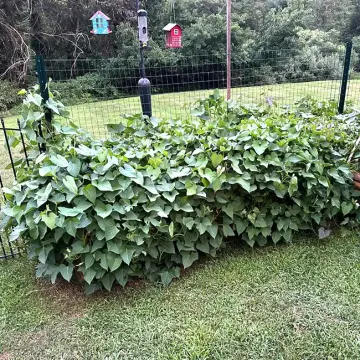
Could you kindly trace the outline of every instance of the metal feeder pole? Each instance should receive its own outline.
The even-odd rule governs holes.
[[[151,86],[150,81],[146,78],[145,69],[144,54],[144,50],[148,48],[148,37],[147,16],[147,12],[144,10],[138,9],[139,4],[137,0],[138,27],[140,48],[140,79],[138,83],[141,103],[143,115],[151,117],[152,115],[151,92]]]

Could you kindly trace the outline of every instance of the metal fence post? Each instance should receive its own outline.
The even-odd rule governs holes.
[[[43,56],[37,54],[36,59],[36,67],[37,73],[40,89],[40,93],[44,103],[46,103],[49,99],[49,92],[47,84],[47,78],[45,65]],[[50,127],[51,122],[52,118],[52,113],[50,109],[46,107],[44,111],[45,115],[45,119],[48,127]],[[43,139],[44,139],[41,121],[38,126],[39,132],[39,136]],[[39,148],[42,152],[46,151],[46,147],[45,144],[39,144]]]
[[[339,102],[338,111],[341,115],[344,111],[344,109],[346,97],[347,88],[349,76],[351,61],[352,45],[353,47],[352,40],[347,43],[346,49],[344,67],[342,80],[340,96]]]
[[[39,84],[40,86],[40,92],[44,102],[46,103],[49,99],[49,92],[47,84],[48,81],[46,71],[44,60],[43,56],[37,54],[36,59],[36,66]],[[46,108],[45,111],[45,118],[48,124],[50,124],[52,119],[52,113],[50,109]]]

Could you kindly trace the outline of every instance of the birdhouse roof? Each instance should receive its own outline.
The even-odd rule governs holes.
[[[166,31],[170,31],[175,27],[177,26],[178,27],[181,29],[181,28],[178,24],[174,23],[170,23],[164,27],[163,30]]]
[[[100,11],[100,10],[96,12],[90,19],[91,20],[95,19],[97,16],[101,16],[103,18],[108,21],[111,19],[103,13],[103,12]]]

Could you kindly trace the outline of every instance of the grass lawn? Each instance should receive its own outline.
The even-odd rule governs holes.
[[[52,285],[35,280],[33,265],[23,258],[0,262],[0,359],[180,359],[265,359],[360,359],[360,244],[355,231],[344,236],[340,234],[324,241],[309,237],[303,238],[290,245],[270,246],[255,250],[245,247],[229,248],[216,259],[204,259],[180,279],[167,287],[141,283],[123,290],[119,289],[111,294],[100,294],[87,298],[76,288],[62,284]]]

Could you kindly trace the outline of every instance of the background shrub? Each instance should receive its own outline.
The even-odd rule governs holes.
[[[19,90],[19,88],[14,84],[9,81],[5,80],[0,80],[0,112],[5,112],[9,110],[15,106],[21,104],[22,100],[17,94]]]
[[[76,272],[85,283],[88,293],[103,287],[110,290],[115,282],[123,286],[131,279],[146,278],[167,284],[180,273],[180,269],[189,267],[203,254],[215,255],[227,238],[246,241],[250,246],[264,245],[268,242],[291,241],[294,233],[301,230],[311,230],[325,236],[330,225],[358,221],[357,205],[351,196],[358,196],[352,189],[351,172],[345,159],[357,134],[357,119],[353,116],[337,116],[334,104],[305,101],[291,110],[242,106],[233,102],[228,103],[217,93],[200,103],[192,114],[197,117],[184,121],[151,119],[147,121],[138,117],[128,117],[118,124],[108,125],[115,137],[106,141],[95,140],[72,124],[55,122],[53,132],[48,134],[47,153],[33,156],[34,162],[31,172],[26,169],[19,174],[18,183],[11,189],[5,189],[7,204],[2,210],[2,227],[10,232],[11,241],[25,240],[30,257],[37,259],[37,276],[49,277],[54,282],[59,275],[70,282]],[[22,125],[27,136],[32,139],[36,122],[29,120],[29,112],[36,102],[28,95]],[[60,114],[64,108],[52,99],[47,105]]]
[[[63,81],[52,82],[50,86],[52,91],[57,98],[67,105],[73,105],[90,101],[115,98],[119,96],[118,90],[113,86],[108,78],[104,74],[96,73],[88,73],[82,76],[79,76],[74,79]]]

